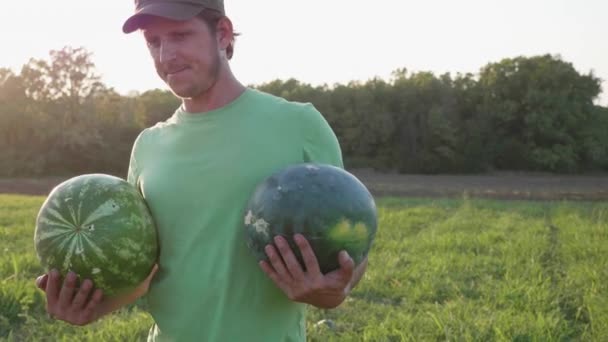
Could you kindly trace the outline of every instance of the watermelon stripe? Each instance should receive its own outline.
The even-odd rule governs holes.
[[[68,238],[71,233],[72,232],[68,232],[49,238],[48,238],[44,240],[40,240],[37,242],[44,244],[44,245],[51,244],[58,244],[65,239]]]
[[[45,217],[39,219],[40,223],[44,223],[54,227],[59,227],[64,228],[64,233],[73,231],[74,227],[73,224],[68,224],[56,221],[51,220]],[[51,231],[47,231],[42,233],[41,232],[41,236],[45,236],[48,234],[55,233],[52,236],[57,233],[61,233],[56,231],[55,232]]]
[[[113,215],[120,210],[120,208],[117,203],[113,199],[109,199],[98,207],[86,218],[82,224],[82,226],[87,226],[93,222],[102,218],[107,217]]]
[[[80,201],[78,206],[77,215],[77,221],[75,222],[81,222],[82,206],[83,202],[81,201]]]
[[[73,207],[71,205],[67,205],[68,210],[70,215],[72,219],[72,222],[76,223],[80,221],[78,220],[77,219],[76,214]]]
[[[83,185],[80,191],[78,196],[80,200],[81,199],[86,198],[86,192],[89,190],[90,186],[90,182],[86,181]]]
[[[71,264],[70,260],[74,251],[74,234],[70,236],[61,243],[58,247],[59,250],[63,250],[62,249],[66,250],[66,255],[65,253],[64,261],[62,264],[64,269],[68,269],[71,268]],[[69,243],[69,247],[65,246]]]
[[[75,254],[81,256],[83,262],[86,262],[86,253],[84,253],[85,249],[84,248],[83,240],[84,236],[83,234],[78,234],[77,237],[77,245]]]
[[[52,208],[48,208],[47,210],[49,214],[50,214],[55,218],[64,223],[72,227],[73,227],[73,223],[72,223],[67,220],[56,210]]]
[[[88,234],[84,234],[82,235],[85,241],[89,244],[91,252],[94,252],[94,255],[98,258],[104,261],[107,261],[108,259],[101,248],[92,241],[87,235]]]

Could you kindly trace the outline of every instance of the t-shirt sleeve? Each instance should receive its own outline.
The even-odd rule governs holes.
[[[136,139],[133,145],[131,152],[128,170],[127,175],[127,181],[132,185],[139,188],[138,183],[140,177],[141,171],[141,166],[143,143],[143,137],[146,131],[144,129],[139,135]]]
[[[304,140],[303,147],[303,156],[304,162],[308,162],[333,165],[337,167],[344,168],[341,149],[337,137],[327,121],[317,109],[311,104],[307,104],[303,106],[302,124],[303,136]]]

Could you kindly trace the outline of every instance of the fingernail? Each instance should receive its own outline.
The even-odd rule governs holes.
[[[59,276],[59,272],[55,269],[52,269],[49,274],[51,277],[56,278]]]
[[[279,236],[275,236],[274,240],[276,244],[280,243],[281,239],[281,237]]]
[[[92,283],[90,280],[87,279],[83,282],[82,287],[85,289],[89,289],[91,287]]]

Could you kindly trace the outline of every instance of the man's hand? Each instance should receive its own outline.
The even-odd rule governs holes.
[[[274,240],[278,250],[273,245],[267,245],[265,250],[270,262],[261,261],[260,265],[263,270],[286,295],[290,300],[310,304],[320,308],[334,308],[341,304],[361,277],[367,264],[367,257],[356,269],[353,260],[346,251],[341,251],[338,257],[340,268],[324,275],[322,274],[316,257],[308,241],[300,234],[295,234],[294,240],[300,249],[306,270],[304,271],[285,239],[278,235]]]
[[[109,313],[121,307],[134,301],[148,291],[149,285],[151,280],[158,269],[158,265],[155,265],[146,280],[131,293],[113,298],[103,299],[103,292],[99,289],[95,289],[92,281],[88,279],[81,282],[79,289],[77,284],[78,280],[76,274],[72,272],[68,273],[63,282],[59,273],[57,270],[53,270],[47,274],[41,276],[36,279],[36,286],[46,292],[46,296],[47,302],[46,309],[49,314],[56,319],[62,320],[74,325],[82,326],[88,324]]]
[[[36,278],[36,286],[45,291],[47,301],[46,310],[54,318],[65,321],[72,324],[82,326],[90,323],[98,318],[96,314],[99,305],[104,295],[100,289],[93,289],[93,284],[91,280],[85,279],[78,290],[77,285],[78,280],[75,273],[69,272],[62,283],[61,276],[57,270],[53,270],[47,274]]]

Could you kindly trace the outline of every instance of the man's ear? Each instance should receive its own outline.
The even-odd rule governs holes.
[[[218,44],[219,50],[225,51],[228,47],[234,40],[234,34],[233,27],[232,23],[229,18],[225,17],[221,17],[218,21],[216,29],[216,37]]]

